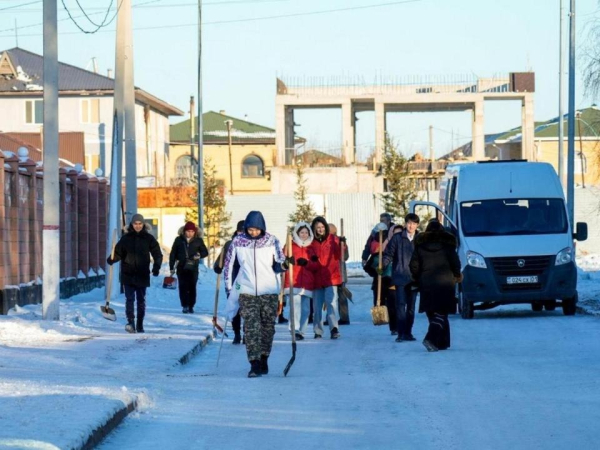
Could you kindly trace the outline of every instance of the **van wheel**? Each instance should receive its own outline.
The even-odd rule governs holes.
[[[459,307],[462,319],[471,319],[474,317],[474,313],[473,304],[470,302],[468,300],[462,291],[462,286],[459,290]]]
[[[544,307],[546,311],[554,311],[556,308],[557,304],[556,300],[549,300],[545,302],[544,303]]]
[[[544,306],[542,302],[533,302],[531,305],[532,310],[536,312],[539,312],[543,310],[543,306]]]
[[[575,315],[576,311],[576,306],[578,299],[578,294],[576,293],[577,294],[573,297],[568,299],[563,299],[562,303],[563,313],[564,315],[569,316]]]

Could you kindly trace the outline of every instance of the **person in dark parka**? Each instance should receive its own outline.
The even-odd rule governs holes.
[[[170,254],[169,263],[171,274],[175,274],[175,263],[177,260],[177,274],[179,281],[179,295],[183,314],[194,313],[193,309],[196,303],[196,289],[200,259],[208,256],[208,251],[203,241],[199,230],[193,222],[187,222],[184,227],[180,228],[179,234],[175,239]]]
[[[412,276],[419,285],[420,295],[420,301],[419,312],[425,312],[429,320],[429,329],[423,342],[428,351],[444,350],[450,347],[450,332],[448,314],[455,310],[455,285],[461,278],[461,267],[459,258],[456,251],[457,243],[456,238],[445,230],[438,220],[431,220],[428,225],[425,232],[418,235],[415,240],[415,249],[409,265]]]
[[[124,286],[126,301],[126,315],[128,323],[125,329],[129,332],[144,333],[143,322],[145,315],[145,306],[146,288],[150,286],[150,254],[153,260],[152,275],[158,277],[163,257],[159,244],[149,231],[151,227],[144,222],[142,214],[134,214],[130,224],[125,230],[125,233],[116,245],[113,259],[109,256],[106,262],[110,265],[121,260],[121,281]],[[135,325],[134,303],[137,298],[137,321]]]
[[[216,274],[221,274],[223,270],[224,262],[225,264],[224,257],[227,253],[230,245],[235,237],[244,233],[244,220],[237,222],[236,230],[233,235],[231,240],[227,241],[224,245],[221,253],[217,258],[213,265],[213,269]],[[234,338],[231,344],[237,345],[242,343],[241,328],[241,316],[239,310],[238,312],[232,321],[232,327],[234,331]],[[235,279],[239,271],[239,264],[236,259],[231,276]],[[230,292],[226,289],[226,295],[229,296]],[[223,256],[223,260],[221,262],[221,255]]]

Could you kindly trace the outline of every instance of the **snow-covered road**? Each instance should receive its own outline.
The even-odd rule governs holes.
[[[244,346],[233,346],[226,338],[218,369],[216,363],[219,344],[212,344],[186,367],[169,369],[146,379],[142,372],[139,377],[152,401],[152,406],[130,417],[103,442],[102,449],[138,448],[143,449],[369,449],[384,448],[407,449],[599,449],[600,399],[600,322],[597,317],[585,316],[564,317],[561,311],[535,313],[527,306],[514,306],[476,313],[475,320],[467,321],[451,316],[452,348],[447,352],[427,353],[420,342],[395,343],[387,328],[371,326],[369,313],[371,293],[368,285],[354,285],[355,302],[351,311],[352,324],[341,328],[342,337],[339,341],[306,339],[298,344],[298,357],[287,378],[281,373],[291,355],[290,341],[285,326],[278,326],[269,375],[256,379],[245,378],[248,368]],[[428,324],[423,314],[417,316],[414,333],[421,340]]]

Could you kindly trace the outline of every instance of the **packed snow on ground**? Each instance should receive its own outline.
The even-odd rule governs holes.
[[[167,370],[211,332],[212,306],[214,296],[215,274],[203,270],[198,285],[198,314],[182,315],[177,291],[162,289],[162,280],[167,271],[166,265],[161,276],[153,279],[147,298],[148,308],[145,324],[146,334],[129,334],[124,331],[124,297],[120,296],[111,306],[116,310],[118,322],[106,321],[99,310],[104,303],[104,291],[100,289],[65,300],[61,300],[59,321],[42,321],[41,305],[29,306],[10,311],[9,316],[0,316],[0,448],[38,448],[59,449],[75,447],[83,443],[91,431],[110,418],[111,414],[136,397],[142,409],[152,403],[144,385],[146,377]]]
[[[340,341],[313,340],[310,328],[306,340],[299,342],[297,358],[287,379],[281,374],[291,355],[290,339],[285,325],[278,325],[269,376],[253,380],[245,378],[248,370],[244,346],[231,346],[231,335],[224,340],[220,363],[216,366],[220,341],[212,343],[185,367],[176,362],[210,332],[216,275],[209,271],[202,272],[198,287],[197,315],[181,315],[177,291],[161,289],[165,269],[149,290],[145,335],[124,333],[124,296],[112,303],[119,320],[113,323],[102,318],[103,289],[61,301],[61,321],[41,321],[41,305],[19,308],[0,318],[0,448],[70,448],[81,444],[92,431],[126,403],[137,397],[140,411],[131,415],[104,443],[102,448],[186,449],[223,448],[256,449],[336,448],[367,449],[395,446],[400,448],[501,449],[525,448],[530,449],[596,448],[600,413],[600,342],[592,338],[600,333],[600,320],[587,315],[563,316],[560,308],[553,312],[532,312],[528,306],[509,306],[477,313],[474,320],[466,321],[452,315],[453,342],[450,351],[429,354],[419,342],[396,344],[386,327],[372,327],[369,312],[372,302],[369,277],[362,277],[360,263],[355,263],[356,277],[351,276],[355,304],[350,304],[352,325],[342,327]],[[597,305],[600,299],[598,258],[592,254],[578,259],[580,304]],[[417,315],[414,332],[420,341],[428,328],[424,315]]]

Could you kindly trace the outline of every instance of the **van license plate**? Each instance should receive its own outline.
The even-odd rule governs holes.
[[[523,284],[534,283],[538,283],[538,276],[515,276],[513,277],[507,277],[507,284]]]

